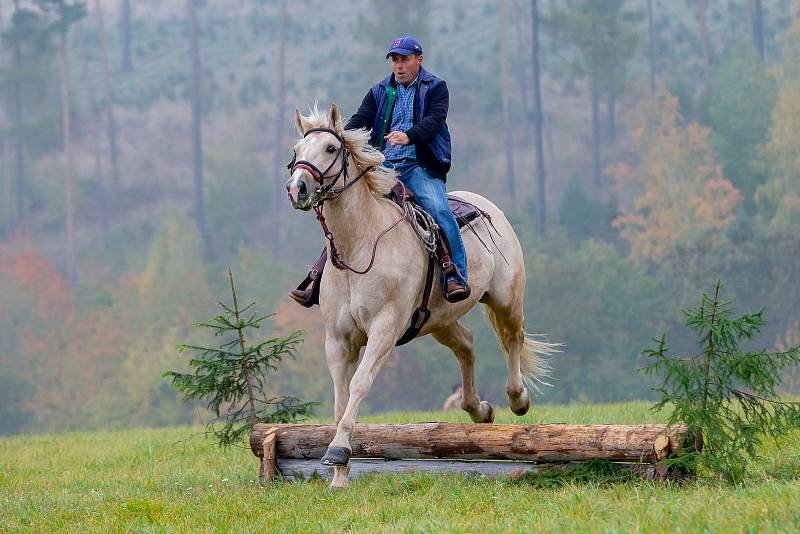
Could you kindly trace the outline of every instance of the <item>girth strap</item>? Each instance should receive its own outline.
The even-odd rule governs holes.
[[[414,339],[420,332],[430,317],[431,313],[428,308],[433,282],[435,266],[435,257],[430,254],[427,269],[426,280],[421,303],[412,315],[411,322],[408,328],[401,338],[396,342],[396,346],[400,346],[405,344]]]

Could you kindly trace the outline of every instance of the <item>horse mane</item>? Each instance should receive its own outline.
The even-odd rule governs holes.
[[[378,198],[382,198],[390,193],[397,180],[397,172],[382,166],[384,159],[384,154],[369,144],[370,130],[365,129],[347,130],[341,130],[330,124],[330,119],[327,113],[318,109],[316,102],[308,116],[304,116],[303,120],[308,123],[310,128],[330,128],[336,130],[343,138],[357,164],[363,169],[372,165],[373,169],[365,174],[364,179],[373,195]]]

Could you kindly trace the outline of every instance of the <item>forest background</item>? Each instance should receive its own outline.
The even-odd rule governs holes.
[[[524,244],[527,273],[526,316],[528,329],[565,345],[553,359],[553,387],[544,387],[538,402],[568,403],[652,398],[652,380],[635,372],[645,363],[640,351],[664,331],[687,352],[695,341],[681,334],[681,309],[694,306],[719,277],[740,310],[768,309],[760,345],[784,349],[800,341],[800,0],[445,0],[324,2],[319,0],[91,0],[0,0],[0,433],[196,423],[208,415],[199,405],[183,403],[161,373],[188,368],[175,346],[203,336],[191,323],[208,319],[225,293],[228,265],[236,275],[241,296],[276,314],[265,337],[307,331],[297,359],[284,362],[271,381],[271,392],[330,403],[332,394],[323,352],[324,333],[318,311],[301,309],[286,298],[323,246],[314,217],[291,210],[283,185],[295,135],[292,110],[338,102],[346,115],[353,113],[369,86],[389,72],[384,52],[392,37],[414,33],[425,47],[425,67],[449,82],[454,153],[448,188],[474,191],[493,199],[507,214]],[[367,411],[436,409],[460,378],[454,356],[427,338],[397,350],[364,405]],[[476,336],[476,380],[483,397],[503,399],[505,366],[499,346],[478,310],[465,320]],[[793,370],[784,377],[785,393],[800,393],[800,372]]]

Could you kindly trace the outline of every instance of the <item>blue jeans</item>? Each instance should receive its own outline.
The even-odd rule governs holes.
[[[400,162],[384,162],[384,166],[393,169],[397,172],[402,183],[414,192],[418,204],[429,213],[440,227],[447,238],[450,245],[452,260],[461,278],[461,282],[467,284],[467,261],[465,249],[459,228],[455,218],[448,206],[445,185],[442,180],[432,177],[416,160],[407,159]]]

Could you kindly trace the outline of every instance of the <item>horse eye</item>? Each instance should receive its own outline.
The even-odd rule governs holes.
[[[326,149],[328,153],[332,153],[336,151],[336,147],[332,145],[328,145],[327,149]]]

